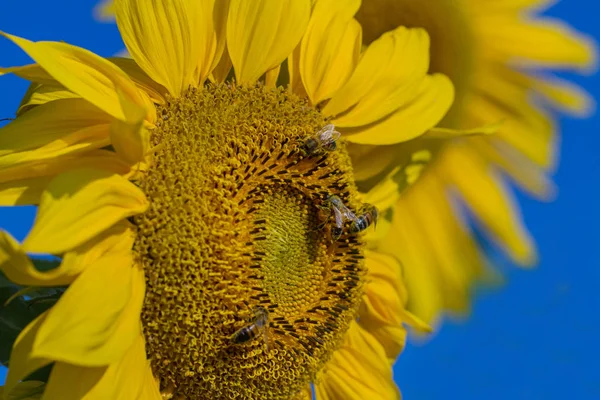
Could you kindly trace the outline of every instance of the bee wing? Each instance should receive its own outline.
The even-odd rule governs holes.
[[[333,124],[328,124],[323,127],[323,128],[319,130],[315,136],[316,136],[320,137],[321,135],[326,134],[330,132],[334,131],[335,128]]]
[[[340,138],[341,134],[340,132],[334,130],[331,134],[331,136],[330,134],[331,140],[336,141]]]
[[[355,221],[358,219],[356,215],[348,208],[345,206],[344,205],[341,211],[342,212],[344,217],[349,220],[351,221]]]
[[[342,228],[343,226],[343,220],[344,218],[342,212],[335,207],[333,207],[333,210],[336,222],[336,225],[338,228]]]

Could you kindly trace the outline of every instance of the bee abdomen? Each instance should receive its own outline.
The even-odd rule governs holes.
[[[364,216],[360,216],[357,220],[352,223],[350,227],[350,232],[353,233],[357,233],[366,229],[370,224],[369,220]]]
[[[246,342],[250,340],[256,336],[254,332],[253,326],[249,326],[251,327],[244,327],[239,330],[233,334],[232,339],[233,342],[237,344]]]

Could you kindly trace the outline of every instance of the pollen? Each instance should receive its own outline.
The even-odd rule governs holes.
[[[159,121],[151,135],[153,150],[150,166],[136,182],[150,200],[149,211],[133,219],[138,231],[133,254],[145,270],[147,287],[142,319],[148,357],[165,398],[234,399],[291,399],[313,381],[339,345],[360,304],[364,274],[363,245],[361,238],[345,229],[338,239],[330,231],[335,226],[327,200],[332,195],[338,196],[352,211],[360,208],[349,159],[343,141],[339,140],[334,147],[307,153],[305,143],[327,124],[322,115],[303,100],[283,88],[251,87],[222,84],[191,90],[158,108]],[[266,324],[257,315],[266,316]]]

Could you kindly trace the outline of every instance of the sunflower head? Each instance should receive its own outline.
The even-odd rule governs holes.
[[[325,210],[327,196],[338,195],[349,206],[355,208],[358,203],[348,158],[341,143],[335,151],[323,151],[309,157],[301,146],[326,124],[323,116],[303,99],[281,88],[209,84],[201,89],[191,89],[180,97],[171,99],[157,109],[159,118],[151,136],[152,166],[137,183],[151,201],[148,211],[132,219],[138,231],[132,252],[146,273],[146,299],[141,319],[153,368],[165,389],[171,387],[188,396],[210,393],[219,398],[236,394],[247,399],[258,393],[275,398],[289,397],[306,385],[330,358],[357,311],[364,272],[361,237],[346,234],[334,241],[327,223],[330,216]],[[252,329],[241,339],[232,341],[232,335],[244,329]],[[262,308],[266,323],[257,321],[255,311]]]
[[[36,64],[4,69],[34,82],[15,118],[0,134],[16,138],[7,151],[0,150],[6,168],[0,167],[0,199],[6,204],[38,204],[38,214],[33,228],[22,244],[3,232],[0,242],[2,272],[19,285],[68,287],[61,298],[23,330],[13,346],[6,392],[35,370],[53,363],[44,395],[68,393],[72,397],[114,398],[125,393],[131,398],[286,398],[310,396],[310,382],[317,384],[317,393],[358,391],[364,395],[398,396],[389,368],[404,345],[404,322],[420,323],[403,309],[406,299],[397,257],[378,253],[372,236],[378,217],[377,236],[389,229],[391,209],[401,190],[415,180],[430,153],[422,148],[391,169],[366,190],[357,190],[356,177],[366,165],[348,150],[353,143],[374,147],[401,143],[421,136],[441,119],[454,99],[452,85],[443,74],[428,75],[428,35],[424,30],[398,27],[363,48],[361,27],[353,17],[361,2],[242,0],[200,2],[181,0],[167,4],[133,0],[115,1],[116,21],[132,59],[104,59],[84,49],[63,43],[30,41],[4,34],[36,60]],[[37,271],[26,253],[50,253],[62,259],[53,271]],[[65,383],[82,376],[87,385],[72,387]],[[369,383],[347,384],[358,373]]]

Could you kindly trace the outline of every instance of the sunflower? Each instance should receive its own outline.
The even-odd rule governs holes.
[[[522,222],[507,182],[515,183],[520,188],[541,199],[551,198],[554,188],[548,175],[556,165],[557,128],[551,113],[552,108],[584,116],[591,111],[591,100],[578,87],[550,76],[548,70],[571,68],[589,71],[595,64],[596,51],[592,41],[556,20],[539,16],[537,11],[549,1],[437,0],[364,0],[356,17],[363,27],[363,44],[372,43],[382,32],[400,26],[425,28],[431,37],[431,54],[430,73],[442,73],[450,77],[456,89],[456,98],[449,112],[439,124],[439,128],[467,129],[494,121],[502,121],[497,132],[492,136],[462,137],[437,143],[429,148],[433,156],[417,183],[409,188],[395,205],[391,229],[378,245],[393,250],[392,254],[403,257],[405,280],[410,297],[407,308],[425,321],[433,324],[445,310],[462,314],[468,310],[470,292],[474,282],[495,278],[472,230],[471,221],[519,266],[535,265],[537,257],[533,242]],[[403,153],[402,146],[377,147],[351,143],[349,151],[353,158],[362,157],[371,167],[367,173],[356,173],[359,190],[367,190],[373,178],[394,166],[398,155]]]
[[[405,323],[424,330],[429,327],[403,308],[407,300],[399,257],[375,245],[378,237],[391,228],[389,215],[398,192],[416,179],[431,154],[420,143],[434,143],[455,131],[430,129],[442,120],[454,98],[453,85],[444,74],[429,74],[429,36],[423,29],[397,27],[363,47],[361,26],[354,17],[361,1],[293,0],[173,1],[166,5],[155,1],[123,0],[114,2],[117,23],[131,58],[105,59],[79,47],[60,42],[34,42],[2,32],[34,60],[35,64],[1,69],[2,73],[13,73],[32,82],[14,120],[0,129],[0,205],[38,204],[36,222],[22,244],[3,231],[0,236],[0,269],[13,283],[26,287],[59,287],[64,292],[50,308],[38,316],[15,338],[3,398],[39,396],[50,399],[249,398],[311,398],[313,390],[318,398],[397,398],[391,367],[405,344]],[[407,156],[367,191],[357,190],[355,174],[368,174],[369,165],[348,155],[349,144],[390,146],[412,140]],[[29,253],[59,256],[59,265],[41,270]],[[51,365],[47,382],[27,380],[33,372]],[[377,211],[366,203],[378,208],[381,216],[376,234],[359,232],[377,219]]]

